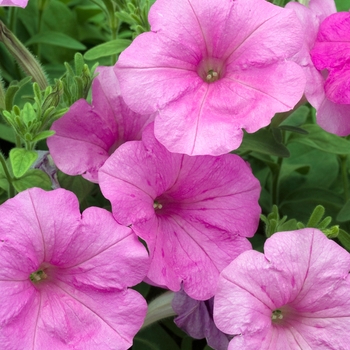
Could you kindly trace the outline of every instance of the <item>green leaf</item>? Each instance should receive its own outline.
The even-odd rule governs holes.
[[[101,57],[110,56],[116,54],[118,54],[124,50],[131,44],[131,40],[123,39],[114,39],[116,40],[109,41],[105,43],[98,45],[89,50],[84,54],[84,58],[87,60],[93,60],[97,59]]]
[[[347,232],[341,229],[340,229],[337,237],[338,239],[346,250],[350,251],[350,234]]]
[[[9,156],[13,173],[16,178],[20,178],[29,170],[32,165],[36,160],[38,156],[37,152],[28,150],[21,148],[14,148],[10,150]]]
[[[59,171],[57,174],[58,178],[58,182],[60,183],[61,187],[71,191],[75,193],[78,198],[80,204],[83,202],[90,193],[95,186],[96,185],[92,183],[85,179],[80,176],[70,176]]]
[[[34,137],[33,142],[37,142],[41,140],[43,140],[55,134],[55,131],[51,130],[46,130],[39,133],[39,134]]]
[[[51,190],[52,188],[51,180],[47,174],[41,170],[37,169],[31,169],[27,171],[27,172],[24,176],[19,179],[17,179],[13,181],[13,185],[18,192],[20,192],[33,187],[37,187],[41,188],[45,190]]]
[[[262,129],[253,134],[245,133],[242,144],[239,149],[239,152],[255,151],[255,152],[281,157],[289,157],[290,155],[289,150],[282,144],[276,141],[274,137],[267,129]]]
[[[322,129],[317,125],[311,124],[307,124],[303,126],[303,129],[309,133],[308,135],[294,134],[293,133],[289,139],[289,142],[296,142],[304,144],[323,151],[329,153],[338,154],[338,155],[350,153],[350,141],[333,134],[328,133]]]
[[[338,12],[343,11],[349,11],[350,7],[350,0],[335,0],[336,5]]]
[[[47,44],[67,48],[77,50],[85,50],[87,47],[75,39],[63,33],[54,31],[46,31],[41,33],[37,34],[32,37],[26,42],[26,46],[34,44]]]
[[[341,222],[345,222],[350,220],[350,200],[348,200],[339,212],[336,218],[337,221]]]

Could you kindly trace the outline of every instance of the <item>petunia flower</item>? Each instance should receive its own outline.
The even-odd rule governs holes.
[[[221,272],[216,296],[214,298],[214,320],[219,330],[234,335],[227,350],[239,349],[260,350],[294,349],[313,350],[335,350],[348,349],[350,340],[349,326],[350,318],[350,283],[349,279],[350,263],[350,254],[337,244],[329,239],[318,229],[307,228],[298,231],[278,232],[266,241],[263,253],[251,250],[243,253]]]
[[[186,293],[195,299],[206,300],[214,295],[217,281],[220,271],[242,252],[252,247],[246,238],[254,235],[258,225],[260,210],[258,203],[260,184],[252,174],[250,167],[238,156],[231,154],[220,156],[191,156],[171,153],[155,139],[151,124],[145,129],[141,141],[131,141],[121,145],[99,170],[99,182],[103,195],[111,201],[113,214],[120,224],[131,225],[135,233],[147,243],[152,265],[146,277],[153,283],[168,288],[173,291],[179,291],[182,284]]]
[[[243,136],[242,128],[251,133],[268,125],[275,113],[291,110],[301,98],[304,90],[305,78],[300,66],[289,60],[302,46],[302,36],[301,27],[293,11],[276,6],[264,0],[181,0],[175,1],[157,0],[149,11],[149,21],[152,31],[139,35],[134,41],[120,56],[115,68],[126,103],[134,110],[140,113],[160,112],[155,119],[155,136],[169,151],[194,155],[221,155],[239,147]]]
[[[147,308],[146,302],[141,295],[127,287],[139,283],[145,276],[148,266],[148,254],[131,229],[117,224],[110,213],[100,208],[90,207],[80,214],[78,201],[74,194],[62,189],[46,192],[36,187],[20,193],[0,206],[0,291],[0,340],[1,348],[6,350],[81,349],[128,349],[132,344],[132,339],[143,323]]]
[[[13,6],[25,8],[27,6],[28,0],[0,0],[0,6]]]
[[[141,139],[142,131],[145,125],[153,121],[154,117],[150,115],[140,115],[130,110],[125,104],[121,95],[118,81],[112,67],[99,67],[95,70],[100,74],[94,80],[92,86],[92,105],[88,104],[86,100],[81,99],[74,103],[66,114],[58,120],[54,122],[51,129],[56,132],[47,142],[51,155],[58,168],[65,173],[71,175],[80,175],[93,182],[98,182],[97,171],[119,145],[127,141]]]
[[[175,324],[193,338],[198,339],[206,338],[208,345],[215,350],[227,350],[228,344],[231,337],[219,330],[216,326],[213,320],[213,297],[205,301],[201,301],[190,298],[182,289],[181,291],[174,293],[174,297],[172,301],[172,306],[177,316],[174,320]]]
[[[333,98],[329,90],[329,83],[331,79],[338,85],[342,85],[342,76],[330,74],[325,65],[321,64],[321,57],[324,53],[326,58],[330,54],[332,45],[334,52],[341,52],[340,55],[344,58],[349,57],[344,51],[348,45],[345,37],[337,43],[330,40],[327,42],[326,36],[324,36],[322,28],[327,27],[337,16],[334,0],[311,0],[307,8],[302,5],[295,2],[289,2],[285,7],[294,10],[303,26],[304,32],[304,44],[302,49],[293,59],[303,67],[307,80],[305,91],[305,96],[310,103],[316,110],[316,119],[318,124],[327,131],[342,136],[350,135],[350,125],[349,120],[350,108],[350,104],[342,102]],[[326,31],[335,35],[337,32],[345,34],[346,29],[343,22],[336,20],[332,29]],[[320,47],[326,48],[322,53],[318,51]],[[345,16],[344,12],[341,16]]]

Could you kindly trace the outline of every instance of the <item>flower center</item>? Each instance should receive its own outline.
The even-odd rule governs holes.
[[[224,77],[225,70],[224,67],[222,60],[214,58],[204,58],[199,64],[197,68],[197,72],[204,82],[208,83],[212,83]]]
[[[158,210],[163,208],[163,205],[156,200],[156,202],[155,200],[153,206],[155,210]]]
[[[29,277],[32,282],[36,283],[41,281],[47,279],[47,275],[44,270],[41,270],[41,269],[37,271],[32,273]]]

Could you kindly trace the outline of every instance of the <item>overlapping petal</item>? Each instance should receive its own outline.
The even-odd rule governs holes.
[[[244,237],[253,235],[257,227],[260,210],[258,203],[260,188],[258,181],[253,177],[249,168],[241,158],[231,154],[218,157],[206,156],[190,157],[186,155],[170,153],[155,139],[151,125],[145,129],[142,141],[129,142],[121,146],[109,159],[99,171],[99,181],[103,195],[111,201],[113,214],[117,221],[125,225],[132,225],[133,230],[147,243],[151,258],[151,266],[147,276],[153,283],[166,286],[175,291],[179,290],[182,282],[186,293],[197,299],[206,300],[214,294],[218,274],[229,262],[241,252],[250,248],[250,244]]]
[[[350,301],[345,296],[350,290],[349,278],[350,256],[343,248],[328,239],[321,231],[314,229],[303,229],[303,230],[277,233],[267,240],[264,247],[265,255],[254,251],[244,252],[222,272],[214,302],[214,319],[218,328],[227,333],[237,335],[230,343],[229,349],[247,348],[252,349],[275,349],[279,348],[294,349],[298,348],[307,349],[340,349],[345,348],[350,339],[345,324],[350,319]],[[272,323],[272,312],[277,309],[282,310],[282,318],[278,324]]]
[[[97,171],[113,151],[123,142],[140,139],[144,126],[153,120],[153,116],[134,113],[125,104],[121,95],[118,81],[111,67],[99,67],[95,70],[100,74],[94,80],[92,86],[92,106],[83,99],[78,100],[63,117],[53,123],[52,129],[56,133],[47,140],[52,157],[59,169],[70,175],[77,175],[81,174],[90,181],[97,182]]]
[[[117,224],[110,213],[100,208],[88,208],[81,216],[77,199],[71,192],[61,189],[49,192],[33,188],[17,195],[0,206],[0,214],[3,219],[3,223],[0,228],[0,262],[2,267],[0,277],[1,294],[0,299],[2,304],[6,304],[0,312],[0,343],[8,349],[44,349],[49,348],[60,349],[96,347],[100,349],[126,349],[131,346],[133,337],[140,328],[146,313],[147,306],[145,300],[137,293],[126,288],[140,282],[145,276],[148,269],[148,254],[131,229]],[[46,277],[34,283],[29,277],[38,271],[44,271]]]

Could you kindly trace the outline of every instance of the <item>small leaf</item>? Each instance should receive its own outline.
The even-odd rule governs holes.
[[[34,44],[48,44],[61,47],[77,50],[85,50],[87,47],[75,39],[63,33],[54,31],[46,31],[35,35],[28,40],[25,45],[28,46]]]
[[[38,156],[38,154],[34,151],[32,151],[20,148],[14,148],[10,150],[9,156],[13,173],[16,178],[20,178],[28,171],[31,166],[36,160]]]
[[[110,55],[118,54],[124,50],[131,44],[131,40],[123,39],[116,39],[96,46],[89,50],[84,54],[84,58],[87,60],[93,60],[97,59],[101,57],[112,56]]]
[[[33,142],[37,142],[41,140],[43,140],[55,134],[55,131],[51,130],[45,130],[47,131],[43,131],[39,133],[39,134],[34,137]]]
[[[27,171],[27,172],[24,176],[19,179],[17,179],[13,181],[13,185],[18,192],[20,192],[33,187],[37,187],[41,188],[45,190],[51,190],[52,188],[51,180],[47,174],[41,170],[37,169],[31,169]]]

